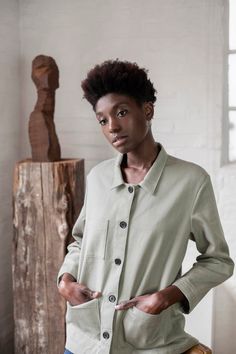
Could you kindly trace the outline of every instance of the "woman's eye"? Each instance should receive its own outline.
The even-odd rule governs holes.
[[[128,110],[127,109],[123,109],[125,110],[122,110],[117,113],[117,117],[123,117],[127,114]]]
[[[106,120],[104,119],[100,119],[99,122],[100,125],[104,126],[106,124]]]

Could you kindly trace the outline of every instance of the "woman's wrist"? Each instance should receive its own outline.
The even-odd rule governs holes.
[[[69,273],[65,273],[61,275],[59,279],[59,285],[61,281],[66,282],[76,282],[76,279]]]
[[[177,286],[173,285],[170,286],[164,289],[160,290],[160,293],[164,296],[167,307],[168,307],[178,302],[180,302],[181,303],[186,301],[187,300],[185,296]]]

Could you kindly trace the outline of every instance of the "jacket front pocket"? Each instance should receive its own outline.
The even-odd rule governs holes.
[[[94,299],[79,305],[73,306],[67,301],[67,307],[66,320],[67,326],[72,334],[72,330],[75,334],[78,332],[78,329],[83,332],[89,337],[99,339],[100,335],[100,325],[99,304],[99,299]]]
[[[125,340],[136,348],[139,349],[150,349],[156,346],[161,345],[165,343],[165,338],[167,318],[167,310],[162,311],[160,314],[150,314],[140,310],[136,306],[132,306],[134,307],[128,309],[124,317],[123,322]]]
[[[86,222],[85,227],[85,231],[83,239],[83,255],[86,257],[94,257],[104,259],[106,254],[106,250],[108,230],[108,226],[109,222],[108,220],[100,219],[87,219]]]

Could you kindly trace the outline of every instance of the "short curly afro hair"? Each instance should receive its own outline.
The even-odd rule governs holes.
[[[139,105],[145,102],[150,102],[154,103],[156,100],[156,91],[151,81],[147,76],[147,70],[139,67],[136,63],[132,63],[127,61],[121,61],[117,59],[115,60],[109,60],[97,65],[88,72],[86,79],[82,81],[81,86],[84,93],[84,96],[92,106],[95,111],[96,102],[104,95],[111,93],[123,94],[134,98]]]

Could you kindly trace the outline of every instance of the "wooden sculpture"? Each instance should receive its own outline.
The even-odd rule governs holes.
[[[37,90],[38,98],[33,112],[31,113],[29,123],[29,137],[32,153],[32,161],[39,162],[51,162],[60,160],[61,156],[59,142],[56,133],[54,122],[55,95],[55,91],[59,86],[59,71],[56,62],[52,57],[43,55],[37,55],[32,63],[32,79],[36,86]]]
[[[66,304],[64,299],[58,293],[56,281],[58,271],[64,259],[67,246],[71,239],[72,228],[81,210],[84,199],[84,159],[61,159],[60,147],[53,122],[55,101],[55,91],[58,87],[59,70],[53,58],[39,54],[33,61],[32,66],[32,77],[38,92],[38,99],[29,121],[29,135],[32,152],[32,159],[25,159],[16,163],[14,174],[13,197],[13,220],[14,230],[12,260],[14,303],[14,340],[15,354],[58,354],[64,352],[65,340],[65,316]]]

